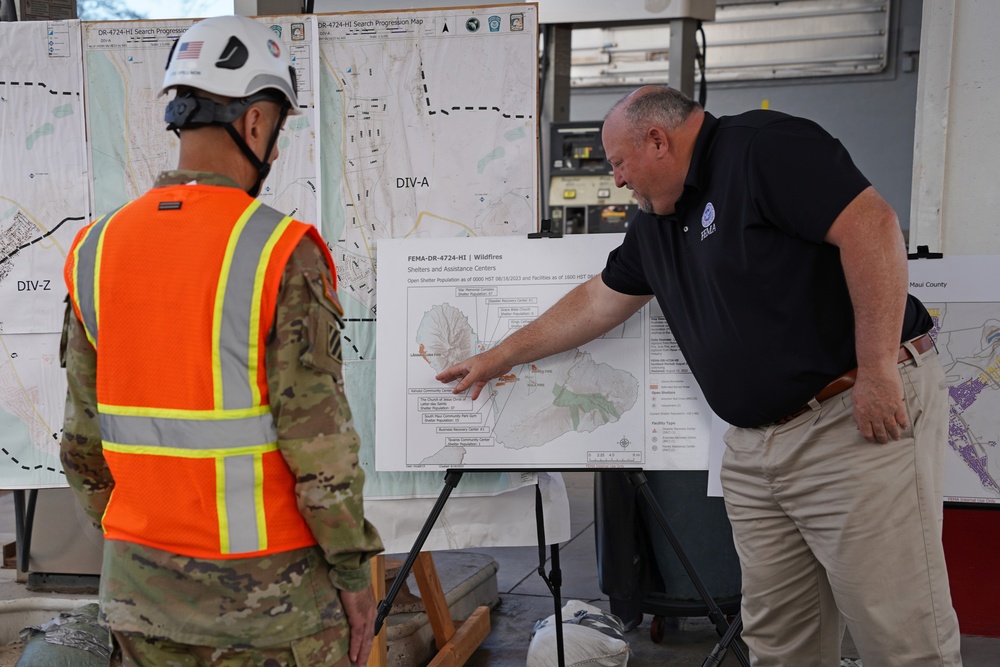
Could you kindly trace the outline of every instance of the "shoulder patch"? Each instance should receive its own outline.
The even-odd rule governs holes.
[[[322,275],[323,285],[323,292],[324,296],[332,305],[338,314],[343,316],[344,312],[341,304],[334,288],[328,275],[324,272]]]
[[[326,321],[326,343],[328,356],[334,360],[339,364],[342,364],[342,355],[341,346],[340,327],[339,322],[331,321]]]

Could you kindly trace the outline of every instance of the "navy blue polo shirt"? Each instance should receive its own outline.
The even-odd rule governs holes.
[[[853,163],[844,146],[814,122],[776,112],[759,110],[717,119],[707,112],[695,146],[684,190],[673,215],[657,216],[640,212],[630,224],[622,245],[610,254],[602,278],[611,289],[630,295],[655,294],[683,353],[714,412],[733,425],[751,427],[772,423],[799,408],[834,378],[856,366],[853,310],[837,248],[822,240],[840,213],[870,184]],[[910,295],[900,340],[907,340],[929,330],[932,323],[923,305]]]

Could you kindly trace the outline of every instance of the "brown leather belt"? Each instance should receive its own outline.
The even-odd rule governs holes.
[[[817,402],[821,403],[847,390],[855,384],[858,370],[854,368],[835,379],[818,392],[814,397]],[[907,342],[921,355],[934,348],[934,341],[929,334],[924,334]],[[794,419],[812,409],[808,403],[788,415],[772,423],[784,424]],[[901,363],[913,359],[910,349],[905,345],[900,345],[896,363]]]

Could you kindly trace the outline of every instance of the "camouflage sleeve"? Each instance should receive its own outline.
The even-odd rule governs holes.
[[[104,458],[97,406],[96,383],[96,352],[87,338],[83,327],[68,302],[60,347],[61,363],[66,368],[68,388],[62,438],[60,444],[60,459],[69,484],[88,515],[99,528],[115,482]]]
[[[344,388],[340,350],[340,306],[326,289],[330,280],[324,257],[313,241],[305,237],[296,247],[285,270],[279,294],[274,328],[266,348],[266,361],[271,404],[277,426],[280,450],[297,480],[296,487],[300,510],[331,566],[331,580],[338,589],[357,591],[370,585],[370,569],[365,563],[384,548],[375,527],[364,519],[363,498],[364,473],[358,458],[360,440],[355,431]]]

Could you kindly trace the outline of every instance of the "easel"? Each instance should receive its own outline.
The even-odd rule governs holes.
[[[725,616],[708,591],[669,525],[656,499],[650,490],[644,472],[640,470],[628,470],[627,474],[630,481],[640,493],[646,502],[649,509],[664,533],[675,552],[679,560],[708,609],[708,615],[721,638],[703,663],[701,667],[713,667],[721,663],[730,647],[738,636],[742,628],[742,619],[738,616],[730,626]],[[732,645],[733,652],[739,663],[745,667],[750,667],[749,661],[738,645]]]
[[[724,658],[730,644],[740,632],[741,621],[730,626],[719,607],[708,593],[672,531],[647,485],[647,480],[641,470],[621,470],[632,473],[630,479],[645,499],[671,544],[710,611],[710,617],[722,639],[703,664],[709,666],[719,664]],[[384,599],[380,602],[374,630],[379,633],[395,599],[411,569],[418,560],[425,541],[451,493],[462,477],[462,470],[450,469],[446,473],[444,486],[430,514],[425,521],[415,542]],[[539,558],[540,562],[539,572],[554,597],[556,646],[559,666],[565,665],[560,589],[561,583],[561,573],[559,567],[558,545],[552,545],[552,572],[547,576],[544,570],[545,553],[543,523],[540,513],[539,493],[536,487],[536,519],[538,526]],[[551,220],[542,220],[539,232],[528,234],[528,239],[551,238],[561,238],[561,232],[551,230]],[[749,662],[737,646],[736,653],[741,665],[749,667]]]
[[[647,480],[642,470],[628,471],[629,479],[643,497],[674,550],[678,558],[699,594],[703,599],[709,611],[709,616],[721,638],[704,662],[702,667],[710,667],[720,664],[730,646],[742,630],[742,619],[738,617],[732,626],[707,590],[669,525],[658,503],[649,488]],[[539,233],[528,233],[528,239],[549,238],[562,238],[561,232],[552,230],[551,219],[542,219]],[[564,664],[563,656],[561,626],[561,616],[558,599],[556,605],[557,639],[560,667]],[[750,667],[749,661],[737,645],[733,650],[741,666]],[[557,550],[553,549],[553,571],[557,572]],[[558,595],[557,588],[553,595]]]
[[[448,470],[445,476],[445,485],[440,494],[388,592],[378,605],[378,614],[374,626],[375,640],[368,663],[369,667],[382,667],[386,666],[387,643],[383,625],[389,614],[394,600],[412,568],[435,640],[437,653],[427,667],[457,667],[464,664],[490,632],[489,607],[479,606],[457,630],[451,617],[438,574],[430,553],[421,550],[432,528],[450,495],[462,477],[462,471]],[[373,558],[372,575],[376,599],[383,593],[385,573],[384,556]]]
[[[413,573],[418,585],[435,641],[437,653],[429,665],[439,667],[463,665],[490,632],[489,608],[485,606],[477,607],[469,617],[457,629],[450,615],[436,568],[429,552],[420,552],[414,562]],[[375,638],[368,663],[369,667],[385,667],[388,648],[385,628],[381,627]],[[377,600],[385,593],[385,555],[378,555],[372,561],[372,583]]]
[[[383,625],[389,614],[394,600],[412,569],[432,628],[438,653],[427,667],[462,666],[490,632],[489,607],[479,606],[457,631],[451,618],[439,579],[430,554],[421,550],[445,504],[462,477],[464,471],[449,469],[445,473],[444,486],[384,599],[378,604],[378,614],[374,625],[375,639],[368,667],[385,667],[386,643]],[[536,517],[539,542],[539,572],[553,596],[556,616],[556,634],[559,665],[565,665],[561,609],[561,572],[559,568],[558,544],[551,545],[552,567],[549,574],[545,574],[544,532],[541,493],[536,484]],[[385,573],[383,556],[373,559],[372,574],[376,598],[381,596]]]

